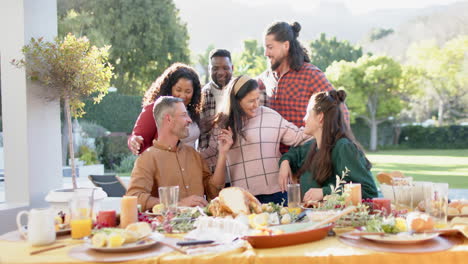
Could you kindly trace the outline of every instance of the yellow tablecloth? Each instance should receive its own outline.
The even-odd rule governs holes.
[[[127,264],[140,263],[144,264],[149,263],[166,263],[170,264],[183,263],[190,263],[255,264],[261,264],[266,263],[273,264],[277,263],[281,264],[300,263],[337,263],[350,264],[357,263],[361,264],[372,263],[382,264],[389,263],[413,264],[430,263],[467,263],[468,259],[468,240],[464,239],[464,244],[458,245],[447,251],[434,253],[414,254],[405,254],[383,253],[352,247],[344,244],[334,237],[330,237],[323,240],[315,242],[293,246],[269,249],[254,249],[250,248],[242,252],[232,252],[214,255],[192,256],[188,256],[175,252],[162,255],[157,257],[132,261],[122,262]],[[53,263],[57,264],[68,263],[80,263],[81,261],[72,258],[68,256],[68,251],[74,246],[80,243],[67,238],[63,239],[59,239],[55,244],[59,244],[68,243],[73,244],[66,247],[30,256],[29,252],[40,248],[30,246],[25,242],[11,242],[0,240],[0,263],[16,264],[35,263]]]

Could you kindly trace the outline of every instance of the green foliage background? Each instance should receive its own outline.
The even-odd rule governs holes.
[[[354,46],[350,44],[347,40],[339,41],[334,37],[327,38],[325,33],[321,33],[320,37],[310,42],[310,53],[311,63],[315,65],[324,72],[334,61],[339,61],[343,60],[348,62],[355,61],[363,55],[362,48],[358,46]]]
[[[189,63],[190,59],[190,52],[188,48],[188,42],[189,38],[186,25],[180,19],[177,8],[172,0],[101,0],[97,1],[89,0],[58,0],[59,32],[60,36],[71,31],[79,36],[86,35],[96,45],[106,44],[111,46],[109,59],[114,67],[115,77],[111,84],[117,88],[119,93],[134,95],[141,95],[156,78],[169,66],[175,62]]]
[[[468,126],[460,126],[452,125],[454,126],[433,127],[411,126],[403,127],[399,140],[400,144],[411,148],[422,149],[468,149]]]
[[[85,101],[86,105],[84,109],[86,113],[83,117],[84,120],[93,121],[112,132],[120,132],[131,133],[136,120],[141,111],[141,104],[142,98],[141,96],[123,95],[115,93],[110,93],[98,104],[94,104],[90,101]]]

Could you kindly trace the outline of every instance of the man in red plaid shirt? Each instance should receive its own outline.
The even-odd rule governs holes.
[[[296,22],[289,24],[285,22],[276,22],[267,29],[264,43],[265,47],[265,55],[269,60],[271,68],[260,75],[258,80],[261,90],[265,91],[267,95],[267,101],[266,105],[275,110],[287,120],[299,127],[304,126],[304,118],[309,99],[313,94],[324,91],[329,91],[334,89],[321,70],[315,66],[311,64],[306,50],[299,42],[297,38],[301,29],[300,24]],[[349,113],[345,105],[342,104],[345,118],[349,125]],[[282,145],[281,152],[287,151],[286,147]]]

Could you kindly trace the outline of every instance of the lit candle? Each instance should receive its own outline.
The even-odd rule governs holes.
[[[137,200],[137,196],[124,196],[121,201],[121,208],[120,223],[120,227],[122,228],[126,228],[126,226],[132,223],[137,222],[138,218]]]
[[[348,206],[350,204],[354,205],[358,205],[360,203],[361,203],[362,198],[361,189],[361,184],[357,183],[348,183],[350,184],[345,184],[345,193],[347,193],[348,194],[346,198],[345,197],[345,202]]]
[[[102,227],[115,227],[116,225],[116,214],[115,210],[111,210],[109,211],[100,211],[98,214],[97,220],[97,224],[101,226]]]
[[[374,206],[374,209],[380,210],[384,216],[388,216],[391,212],[391,200],[386,198],[374,198],[373,197],[372,202]]]

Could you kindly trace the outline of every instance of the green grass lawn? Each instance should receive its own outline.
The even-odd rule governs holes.
[[[367,157],[373,164],[372,172],[374,176],[381,171],[392,171],[397,170],[401,171],[407,176],[411,176],[416,181],[446,182],[449,183],[449,188],[463,188],[468,189],[468,149],[454,150],[444,150],[422,149],[420,150],[391,150],[379,151],[374,153],[370,152],[366,153]]]

